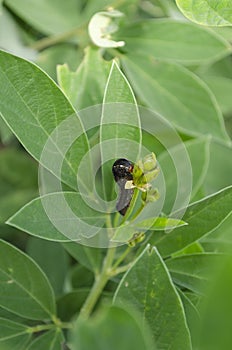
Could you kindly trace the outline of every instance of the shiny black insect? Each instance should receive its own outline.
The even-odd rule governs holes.
[[[114,178],[119,187],[119,195],[118,200],[116,206],[116,208],[121,215],[125,215],[126,212],[130,204],[133,194],[133,189],[125,189],[125,185],[127,181],[133,180],[133,168],[134,164],[130,161],[126,159],[122,158],[117,160],[116,160],[112,167],[112,171],[114,176]]]

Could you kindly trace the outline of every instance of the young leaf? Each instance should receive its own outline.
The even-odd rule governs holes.
[[[59,84],[76,109],[76,110],[80,110],[87,107],[102,103],[103,101],[104,90],[110,70],[111,64],[103,59],[98,48],[88,47],[85,51],[85,55],[83,61],[75,72],[70,71],[66,64],[58,66],[57,71]]]
[[[64,342],[64,338],[62,332],[58,329],[56,330],[51,330],[39,336],[28,346],[26,350],[58,350],[62,349],[62,345]]]
[[[100,131],[100,137],[101,153],[103,168],[102,167],[103,183],[104,187],[103,191],[107,196],[108,199],[112,199],[113,188],[112,184],[113,180],[111,168],[112,166],[112,159],[121,158],[127,158],[132,161],[135,161],[139,156],[141,144],[141,136],[140,119],[137,104],[132,90],[126,78],[121,71],[115,61],[114,61],[111,68],[104,95],[102,117]],[[110,164],[106,161],[111,160]]]
[[[151,55],[156,59],[177,61],[183,63],[195,63],[209,60],[211,61],[228,54],[231,50],[229,44],[221,37],[215,34],[214,32],[191,23],[177,21],[170,19],[164,19],[158,20],[156,19],[137,22],[129,25],[117,32],[117,38],[122,38],[126,43],[122,50],[134,55],[141,54],[145,56]],[[201,50],[203,46],[205,50]]]
[[[74,349],[88,350],[93,348],[94,343],[94,350],[109,350],[107,349],[116,350],[126,350],[130,349],[137,350],[155,350],[155,347],[150,338],[148,331],[143,331],[140,326],[137,318],[137,314],[126,310],[125,307],[121,308],[113,305],[112,307],[104,310],[100,313],[90,320],[79,320],[76,324],[75,330],[72,333],[72,339],[71,343]]]
[[[88,142],[81,122],[70,104],[61,91],[50,78],[35,65],[18,57],[14,56],[2,51],[0,54],[0,93],[2,97],[0,103],[0,110],[3,118],[22,144],[33,157],[38,160],[55,175],[70,186],[76,189],[77,185],[76,175],[78,166],[82,158],[88,151]]]
[[[204,1],[206,0],[175,0],[179,8],[187,18],[197,23],[208,26],[225,26],[232,25],[232,4],[230,0],[224,0],[220,1],[210,0]]]
[[[1,284],[0,305],[12,312],[27,318],[36,320],[51,319],[54,315],[56,311],[55,308],[55,302],[53,292],[47,279],[36,263],[21,251],[9,244],[1,240],[0,243],[0,274]]]
[[[154,231],[162,231],[170,229],[176,227],[187,225],[187,223],[181,220],[164,217],[156,217],[133,223],[126,223],[123,225],[118,227],[115,231],[115,233],[112,239],[113,241],[122,242],[127,242],[131,239],[133,239],[133,235],[137,233],[139,231],[145,232],[149,230]]]
[[[130,304],[140,311],[141,315],[140,323],[142,327],[146,322],[150,326],[157,349],[182,350],[192,349],[189,332],[186,323],[183,307],[181,301],[169,275],[168,271],[156,248],[148,246],[137,259],[133,265],[123,277],[115,294],[114,302],[120,305]]]
[[[204,82],[188,70],[175,64],[155,61],[151,58],[141,55],[131,56],[133,55],[123,55],[122,62],[125,70],[134,88],[138,95],[148,106],[162,115],[175,125],[181,131],[189,135],[197,136],[202,135],[210,135],[225,142],[229,143],[229,138],[226,132],[221,113],[213,95]]]
[[[14,227],[18,228],[38,237],[44,238],[49,240],[66,242],[71,240],[78,241],[90,237],[99,231],[99,228],[102,227],[105,221],[105,214],[100,213],[88,206],[78,192],[60,192],[58,193],[53,193],[37,198],[26,205],[9,219],[7,223]]]
[[[212,195],[190,205],[187,209],[182,219],[188,223],[188,225],[174,230],[174,231],[169,234],[160,234],[158,233],[151,238],[151,242],[156,245],[162,256],[166,257],[175,252],[180,250],[201,238],[221,224],[230,213],[231,212],[232,192],[232,186],[220,191]]]

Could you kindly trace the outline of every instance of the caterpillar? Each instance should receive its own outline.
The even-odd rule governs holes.
[[[116,160],[113,165],[112,168],[114,179],[119,187],[119,194],[116,206],[117,211],[122,215],[124,216],[130,204],[133,194],[134,190],[132,189],[126,189],[125,186],[126,182],[129,181],[133,180],[133,170],[134,164],[130,161],[126,159],[122,158]]]

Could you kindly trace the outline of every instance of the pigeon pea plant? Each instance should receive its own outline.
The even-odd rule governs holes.
[[[0,68],[0,132],[1,138],[0,161],[0,350],[72,349],[197,350],[230,350],[232,339],[230,330],[232,310],[231,208],[232,196],[231,176],[232,84],[231,44],[232,1],[175,0],[166,0],[66,1],[41,2],[37,0],[3,0],[1,4],[0,24],[9,34],[8,41],[1,37]],[[130,162],[129,177],[119,182],[112,172],[113,162],[123,158]],[[115,210],[121,201],[124,205],[122,215]],[[40,186],[38,196],[37,164],[39,164]],[[148,110],[154,111],[146,128]],[[95,162],[100,160],[101,168],[95,170]],[[138,103],[147,108],[144,114]],[[164,124],[159,124],[160,116]]]

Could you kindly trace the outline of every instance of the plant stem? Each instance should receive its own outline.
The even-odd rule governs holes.
[[[52,35],[48,37],[42,38],[42,39],[35,42],[30,45],[30,48],[40,51],[50,46],[66,41],[71,38],[79,34],[80,38],[83,31],[83,27],[77,27],[72,29],[71,30],[60,34],[54,35]]]
[[[128,246],[122,254],[117,260],[114,264],[112,268],[112,270],[116,269],[120,264],[126,257],[131,251],[132,247]]]
[[[48,330],[60,328],[61,329],[68,329],[72,328],[72,324],[70,323],[62,322],[61,321],[59,325],[54,323],[47,324],[37,325],[33,327],[29,327],[27,330],[28,333],[37,333],[42,331],[46,331]]]
[[[80,312],[79,317],[82,318],[87,319],[91,313],[108,280],[111,275],[111,268],[115,253],[116,249],[115,247],[113,248],[108,248],[108,250],[105,258],[104,261],[101,273],[95,278],[95,282]]]

